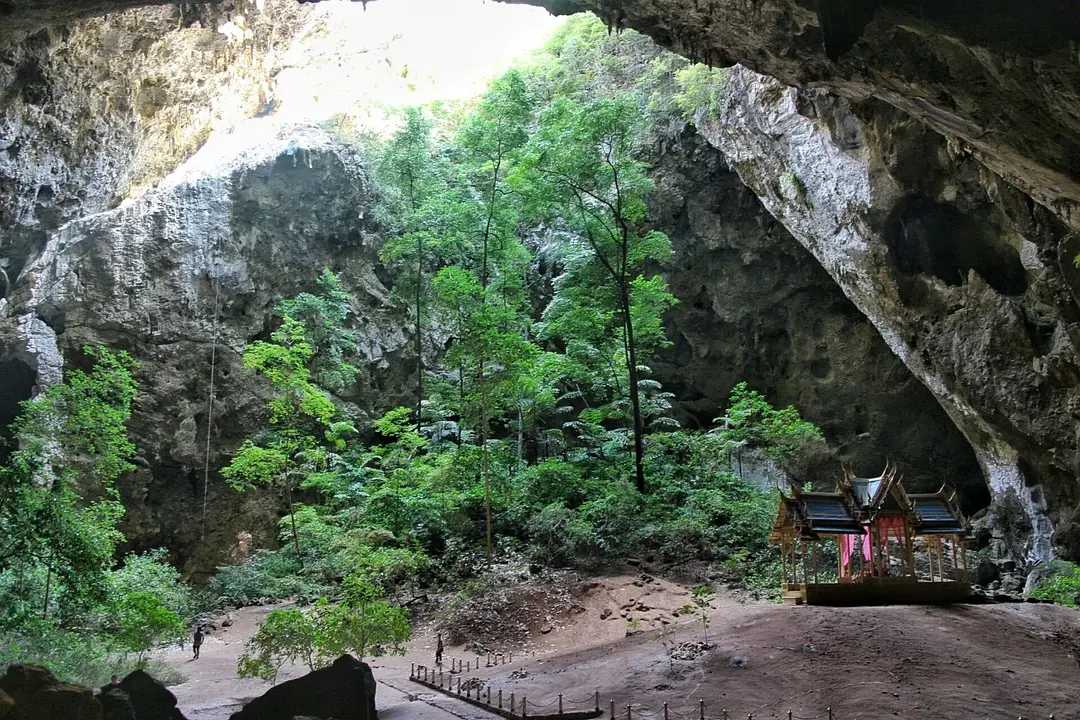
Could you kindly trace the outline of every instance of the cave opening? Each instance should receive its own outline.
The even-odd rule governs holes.
[[[0,455],[6,454],[10,449],[10,426],[20,413],[20,404],[32,397],[37,378],[37,372],[21,359],[15,358],[0,360],[0,427],[4,431],[0,435]]]
[[[1020,295],[1027,289],[1027,278],[1018,253],[990,224],[962,211],[954,206],[916,195],[903,199],[893,210],[887,222],[885,237],[894,266],[905,275],[928,275],[936,277],[951,286],[962,286],[967,280],[969,271],[973,270],[1002,295]]]

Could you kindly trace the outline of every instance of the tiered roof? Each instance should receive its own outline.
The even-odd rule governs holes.
[[[915,534],[967,534],[967,525],[957,503],[956,493],[944,486],[936,493],[908,494],[903,487],[900,474],[894,466],[887,464],[883,474],[873,478],[857,478],[847,467],[835,493],[804,492],[793,486],[791,497],[782,496],[781,505],[771,537],[778,539],[787,528],[802,535],[833,534],[860,534],[864,525],[872,522],[880,515],[906,515]]]

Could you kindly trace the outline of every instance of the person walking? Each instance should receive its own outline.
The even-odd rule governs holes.
[[[193,638],[193,660],[199,659],[201,646],[204,639],[203,628],[201,625],[196,628]]]
[[[440,632],[437,636],[437,643],[435,655],[435,662],[436,666],[441,666],[444,650],[444,645],[442,637]]]

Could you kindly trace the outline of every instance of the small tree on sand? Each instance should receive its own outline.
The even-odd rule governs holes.
[[[711,602],[715,595],[715,591],[708,585],[703,584],[692,589],[692,602],[682,608],[682,612],[693,612],[698,614],[702,622],[704,646],[706,649],[710,647],[708,639],[708,635],[709,621],[707,613],[711,606]]]
[[[376,657],[388,654],[403,654],[403,647],[411,635],[411,627],[406,610],[385,600],[379,587],[361,575],[353,575],[346,579],[344,586],[345,594],[344,602],[336,606],[325,606],[321,621],[324,648],[330,655],[335,656],[348,652],[352,653],[362,660],[366,657]]]
[[[311,615],[295,608],[271,611],[256,633],[248,641],[237,665],[237,672],[240,677],[253,677],[275,682],[282,667],[287,663],[303,662],[311,671],[323,665],[318,642],[320,633]]]
[[[161,644],[176,641],[183,637],[186,629],[178,615],[164,604],[161,599],[149,592],[132,592],[121,599],[117,606],[118,626],[118,640],[123,649],[138,654],[138,664],[142,664],[146,652]]]

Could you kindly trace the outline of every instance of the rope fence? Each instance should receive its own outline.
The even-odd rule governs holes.
[[[588,697],[569,698],[560,693],[555,697],[542,702],[512,691],[507,693],[502,688],[494,689],[483,680],[475,677],[463,681],[460,673],[450,674],[426,666],[413,664],[410,671],[410,680],[451,697],[470,703],[509,720],[546,720],[550,719],[581,720],[606,716],[610,720],[754,720],[755,713],[739,714],[722,707],[718,710],[707,706],[704,699],[699,699],[696,706],[677,709],[664,702],[659,707],[635,703],[617,706],[614,699],[609,700],[606,708],[602,708],[598,690]],[[787,720],[836,720],[832,709],[829,705],[820,716],[795,715],[791,709],[781,716]],[[1041,718],[1019,715],[1016,720],[1041,720]],[[759,714],[759,719],[764,720],[772,715]],[[1055,720],[1055,714],[1050,714],[1047,720]]]
[[[495,690],[483,680],[474,677],[464,681],[460,673],[451,674],[427,666],[411,664],[410,680],[429,688],[479,707],[509,720],[515,720],[557,718],[563,720],[586,720],[603,716],[598,691],[591,697],[579,700],[572,700],[561,694],[554,698],[542,702],[529,700],[525,694],[519,695],[514,691],[507,693],[501,688]]]
[[[456,658],[448,658],[440,665],[435,666],[443,669],[446,665],[446,660],[449,660],[450,668],[448,672],[452,673],[471,672],[475,670],[479,670],[481,667],[490,668],[512,663],[513,661],[513,652],[508,653],[489,653],[485,656],[476,655],[466,659]]]

